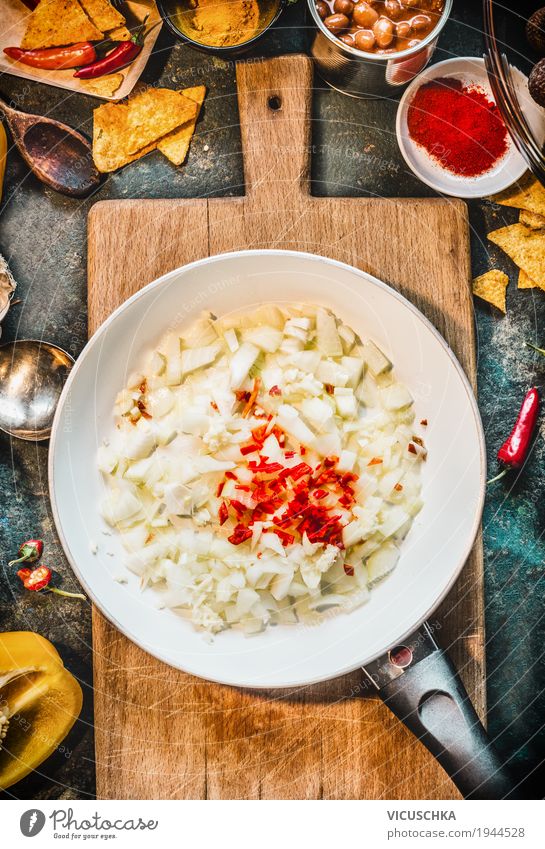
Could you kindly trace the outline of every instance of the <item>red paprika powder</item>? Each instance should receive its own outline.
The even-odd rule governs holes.
[[[489,170],[507,152],[508,146],[507,130],[495,105],[483,90],[476,86],[465,86],[462,81],[454,78],[439,78],[420,86],[410,104],[407,117],[409,134],[413,140],[423,147],[445,168],[456,174],[470,177],[479,175]]]

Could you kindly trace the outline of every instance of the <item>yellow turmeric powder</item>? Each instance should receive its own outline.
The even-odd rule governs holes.
[[[189,0],[188,6],[177,16],[178,26],[190,39],[211,47],[229,47],[241,44],[256,36],[269,22],[275,10],[273,3],[271,13],[264,21],[258,0]]]

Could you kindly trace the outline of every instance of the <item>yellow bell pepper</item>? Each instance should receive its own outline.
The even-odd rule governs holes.
[[[7,136],[3,125],[0,121],[0,203],[2,199],[2,190],[6,166],[7,160]]]
[[[0,790],[8,787],[20,780],[37,767],[56,750],[71,728],[79,715],[82,705],[82,690],[76,679],[66,670],[60,657],[53,645],[40,635],[30,632],[0,632]]]

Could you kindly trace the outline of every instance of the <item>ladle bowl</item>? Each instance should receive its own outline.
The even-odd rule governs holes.
[[[87,195],[100,184],[100,174],[94,164],[91,145],[83,135],[69,126],[52,119],[16,110],[0,99],[0,111],[5,117],[15,143],[21,155],[29,167],[39,180],[62,194],[74,197],[83,197]]]
[[[0,345],[0,430],[18,438],[29,441],[41,441],[49,438],[55,410],[66,379],[74,363],[73,358],[65,351],[50,343],[37,340],[19,340]]]

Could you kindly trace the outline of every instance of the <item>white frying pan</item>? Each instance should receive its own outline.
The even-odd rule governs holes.
[[[467,378],[443,339],[415,307],[383,283],[347,265],[308,254],[285,251],[246,251],[207,258],[169,273],[130,298],[104,324],[85,347],[67,382],[54,421],[50,455],[50,490],[56,526],[75,573],[100,611],[131,640],[164,662],[206,679],[242,687],[291,687],[328,679],[362,667],[393,711],[424,741],[466,796],[501,798],[511,789],[455,671],[423,623],[451,589],[468,556],[480,522],[485,486],[485,447],[479,413]],[[219,315],[267,301],[297,301],[324,304],[364,337],[371,337],[392,360],[398,376],[410,389],[415,399],[417,420],[427,418],[428,460],[423,469],[423,508],[404,543],[398,568],[372,591],[370,602],[352,613],[333,617],[316,627],[280,626],[249,639],[232,630],[219,635],[209,644],[174,612],[157,609],[149,592],[140,593],[137,578],[127,573],[128,584],[118,584],[113,578],[123,571],[121,546],[115,536],[107,536],[97,508],[104,486],[95,461],[97,447],[110,430],[115,395],[167,329],[188,324],[205,308]],[[405,645],[405,651],[389,654],[390,648]],[[94,542],[100,543],[97,555],[90,553]]]

